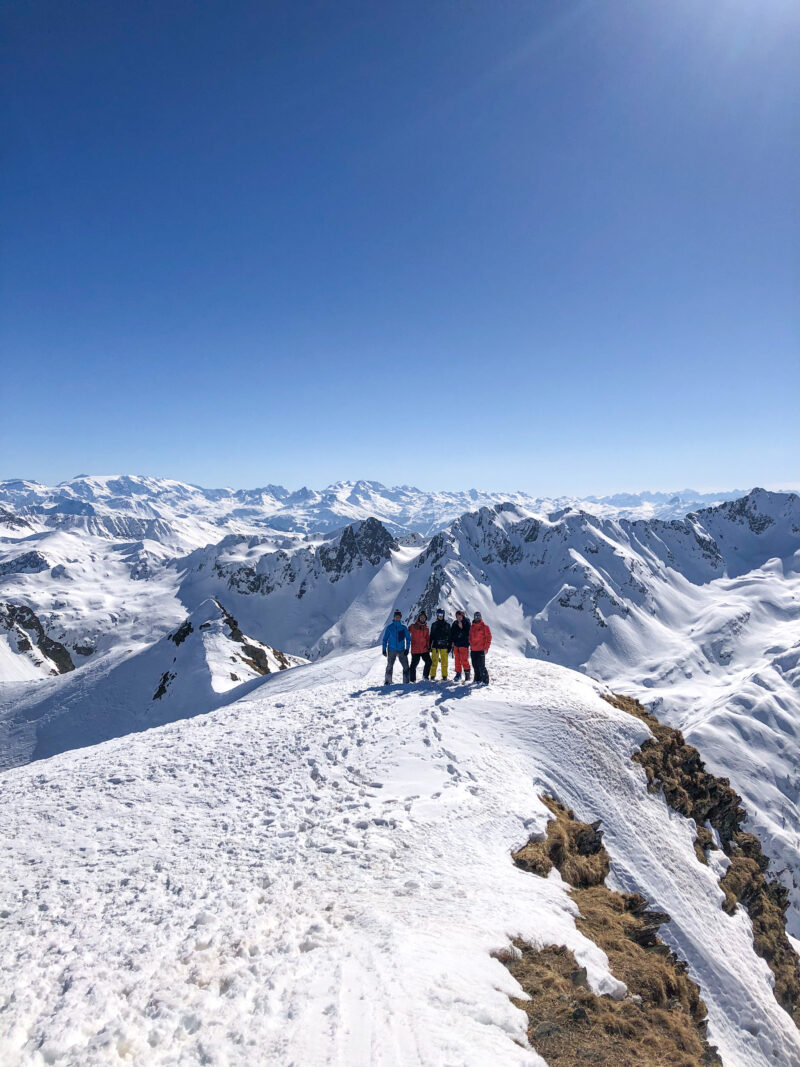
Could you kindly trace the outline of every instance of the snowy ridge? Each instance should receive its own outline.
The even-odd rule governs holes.
[[[700,506],[737,498],[741,492],[701,493],[688,489],[673,494],[655,493],[625,494],[581,500],[573,497],[543,498],[520,492],[425,492],[410,486],[388,487],[374,481],[342,481],[320,490],[303,487],[293,492],[275,484],[255,489],[205,489],[169,479],[125,475],[121,476],[81,476],[53,487],[25,480],[0,481],[0,504],[24,518],[53,528],[83,523],[90,533],[103,529],[103,519],[108,520],[108,535],[113,537],[113,518],[121,516],[163,521],[169,530],[189,540],[200,531],[207,533],[220,525],[237,532],[252,533],[266,527],[277,533],[326,533],[350,523],[376,518],[394,533],[417,532],[427,537],[466,511],[507,502],[541,515],[571,505],[607,517],[679,517]]]
[[[587,820],[602,819],[616,885],[641,892],[673,917],[660,934],[687,962],[709,1009],[709,1037],[729,1067],[800,1064],[800,1036],[771,994],[770,972],[753,951],[746,913],[724,914],[715,872],[697,861],[692,845],[696,828],[647,791],[643,770],[629,758],[648,734],[646,725],[601,701],[599,684],[562,668],[497,654],[498,684],[485,694],[449,685],[375,689],[382,664],[369,652],[351,654],[264,679],[238,701],[213,713],[7,772],[0,779],[0,801],[8,815],[0,829],[7,870],[0,965],[10,979],[0,997],[0,1056],[4,1063],[104,1064],[119,1056],[141,1064],[231,1063],[392,1065],[457,1063],[467,1065],[543,1063],[525,1041],[525,1017],[507,998],[520,990],[490,953],[518,935],[536,945],[567,944],[586,968],[592,989],[625,996],[600,950],[574,928],[575,907],[558,875],[540,879],[514,867],[509,852],[544,827],[549,816],[537,795],[549,791]]]
[[[0,769],[31,760],[41,759],[70,748],[87,746],[210,710],[231,701],[233,692],[271,673],[304,663],[301,658],[289,656],[242,633],[236,620],[216,600],[206,600],[173,631],[151,645],[102,658],[73,673],[33,688],[10,687],[0,710]]]
[[[86,479],[51,490],[31,483],[3,483],[6,514],[17,508],[19,520],[3,526],[0,547],[0,724],[6,766],[41,752],[35,734],[53,733],[51,710],[60,707],[60,747],[98,734],[67,726],[82,702],[97,705],[111,678],[143,676],[128,689],[151,703],[152,667],[161,654],[144,655],[210,599],[224,605],[252,641],[297,657],[312,658],[373,646],[396,603],[409,619],[419,607],[480,608],[490,622],[497,647],[581,670],[643,700],[696,744],[715,773],[729,777],[744,799],[754,829],[791,893],[790,930],[800,937],[800,546],[800,502],[796,495],[755,490],[741,498],[667,520],[606,517],[570,507],[539,515],[512,501],[465,512],[431,537],[398,535],[375,516],[314,533],[280,531],[229,517],[232,507],[286,507],[292,495],[279,487],[243,492],[201,490],[161,479]],[[384,488],[374,483],[342,483],[330,491],[338,501],[359,494],[372,506]],[[167,524],[167,540],[127,537],[127,521]],[[130,715],[124,700],[112,697],[104,720],[120,716],[130,729],[150,718]],[[218,705],[216,690],[208,686],[208,703],[187,701],[196,714]],[[294,498],[293,507],[319,500],[309,489]],[[126,536],[114,536],[97,518],[113,520]],[[64,525],[40,511],[62,506]],[[105,726],[105,737],[125,731]],[[22,714],[30,726],[18,730]]]
[[[538,1062],[511,1042],[522,1026],[486,953],[516,935],[568,944],[591,971],[596,988],[616,989],[595,948],[576,938],[569,902],[557,877],[534,889],[507,870],[510,850],[543,825],[538,793],[548,791],[575,809],[579,819],[603,818],[614,886],[639,891],[674,917],[660,935],[687,961],[709,1006],[712,1041],[728,1051],[726,1063],[800,1062],[773,997],[765,1008],[758,990],[771,985],[771,972],[752,953],[748,918],[719,911],[718,870],[696,874],[691,825],[640,803],[641,774],[627,759],[647,729],[605,707],[599,719],[593,701],[601,683],[643,699],[699,749],[710,770],[730,780],[789,895],[788,930],[800,937],[800,497],[756,489],[737,499],[669,518],[630,518],[610,505],[538,509],[522,499],[479,502],[442,522],[452,496],[347,482],[323,492],[203,490],[155,479],[81,479],[58,489],[6,482],[0,495],[0,784],[36,783],[47,767],[81,768],[87,795],[111,806],[97,826],[72,792],[72,769],[52,787],[58,811],[41,810],[89,842],[99,833],[106,883],[146,875],[119,840],[129,804],[152,825],[161,803],[176,809],[169,835],[186,839],[180,882],[196,911],[174,930],[165,901],[175,896],[173,873],[161,899],[141,892],[140,929],[152,904],[166,925],[161,949],[195,961],[171,971],[171,986],[204,990],[169,999],[154,960],[131,1004],[116,988],[98,1009],[110,1026],[82,1062],[102,1062],[111,1047],[136,1050],[141,1062],[190,1062],[225,1038],[207,1033],[201,1005],[227,1019],[228,1032],[245,1032],[226,990],[242,983],[275,1061],[341,1054],[349,1062],[437,1062],[425,1042],[442,1042],[454,1062]],[[490,656],[491,696],[448,691],[438,704],[425,686],[401,697],[374,693],[367,675],[383,668],[373,646],[394,607],[410,619],[422,606],[483,611],[496,638]],[[26,1043],[34,1028],[55,1062],[69,1062],[71,998],[48,994],[49,1017],[16,1014],[8,1049],[27,1063]],[[383,966],[404,991],[401,1017],[376,1006],[366,1032],[352,1021],[362,991],[383,987],[375,974]],[[49,792],[25,784],[8,796],[19,834],[48,841],[34,809]],[[98,927],[85,942],[75,933],[75,968],[68,976],[90,998],[91,955],[105,936]],[[433,830],[457,814],[459,839],[471,848],[480,889]],[[126,922],[73,855],[82,891],[105,922]],[[333,932],[317,893],[363,902],[364,929],[334,908]],[[467,885],[476,910],[467,935],[456,923],[452,884]],[[156,982],[164,1027],[143,1023],[138,998]],[[40,862],[18,842],[19,865],[8,884],[33,889],[26,876]],[[274,993],[255,992],[267,976],[242,945],[257,945],[277,977]],[[186,751],[152,780],[142,768],[150,753]],[[55,980],[26,971],[23,927],[7,966],[23,966],[33,989]],[[207,778],[206,759],[223,779],[238,777],[235,802]],[[137,842],[137,851],[162,865],[166,838]],[[218,848],[250,889],[240,890],[213,861]],[[198,738],[213,736],[224,754],[191,755]],[[426,943],[403,944],[408,908]],[[278,874],[252,888],[256,867],[268,857]],[[244,827],[247,844],[227,842],[222,825]],[[112,751],[130,770],[102,778]],[[314,907],[292,901],[293,880],[300,880]],[[247,932],[240,937],[237,917],[217,897],[237,901]],[[383,865],[355,859],[375,841]],[[205,855],[204,877],[188,871],[189,855]],[[74,907],[67,889],[52,899],[65,915]],[[454,985],[443,971],[457,972],[466,958],[470,973]],[[427,534],[401,524],[425,516]],[[116,807],[120,782],[135,794]],[[599,680],[598,684],[565,672],[556,663]],[[51,928],[32,924],[36,944]],[[321,662],[285,673],[307,657]]]

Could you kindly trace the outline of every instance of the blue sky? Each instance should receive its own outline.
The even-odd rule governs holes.
[[[26,2],[2,8],[2,344],[0,476],[56,481],[81,473],[149,473],[210,485],[311,484],[361,477],[433,488],[518,488],[541,493],[586,493],[645,488],[800,484],[800,8],[791,0],[527,0],[212,2]]]

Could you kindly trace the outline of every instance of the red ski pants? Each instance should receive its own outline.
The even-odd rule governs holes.
[[[470,670],[469,650],[466,647],[454,646],[455,669],[456,673]]]

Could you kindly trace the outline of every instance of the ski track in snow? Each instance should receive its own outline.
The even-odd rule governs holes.
[[[600,701],[595,683],[559,668],[492,654],[499,681],[486,691],[439,683],[378,688],[384,661],[374,653],[356,653],[273,676],[234,704],[213,713],[8,771],[0,779],[4,865],[0,894],[0,1058],[3,1064],[139,1064],[432,1065],[542,1064],[525,1039],[526,1018],[507,998],[520,990],[505,968],[489,954],[514,938],[572,947],[596,991],[624,995],[602,952],[574,928],[575,907],[557,873],[543,880],[514,868],[509,853],[550,817],[537,795],[550,790],[584,819],[602,818],[616,884],[640,891],[674,918],[661,934],[687,961],[709,1007],[709,1034],[729,1067],[800,1066],[799,1034],[772,997],[770,971],[753,953],[747,915],[725,916],[714,872],[698,863],[691,846],[695,827],[645,791],[643,771],[629,757],[648,734],[645,725]]]

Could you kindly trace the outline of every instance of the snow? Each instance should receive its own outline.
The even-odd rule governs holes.
[[[12,635],[0,632],[0,677],[7,681],[38,680],[41,676],[41,670],[35,661],[19,653],[19,645]]]
[[[508,1000],[510,977],[488,953],[517,935],[572,945],[599,989],[619,993],[600,956],[574,929],[572,905],[556,874],[544,882],[514,869],[508,855],[549,817],[537,795],[547,789],[586,819],[603,818],[615,886],[640,891],[674,918],[661,934],[688,962],[709,1007],[712,1037],[732,1064],[797,1063],[797,1035],[768,994],[772,975],[752,952],[748,918],[720,912],[722,852],[701,869],[690,846],[694,828],[643,791],[641,772],[628,758],[647,728],[596,699],[599,683],[640,698],[696,745],[712,773],[729,777],[790,896],[789,932],[800,937],[800,498],[758,490],[720,505],[730,494],[642,494],[584,502],[487,493],[433,493],[348,481],[323,489],[206,490],[161,478],[82,477],[58,487],[0,482],[0,760],[4,842],[12,858],[0,884],[0,973],[17,975],[0,993],[0,1062],[107,1062],[117,1054],[143,1063],[252,1062],[254,1048],[269,1050],[270,1062],[535,1063],[535,1054],[519,1045],[525,1022]],[[435,604],[481,610],[495,634],[489,667],[501,663],[500,681],[484,695],[455,688],[376,691],[384,662],[367,651],[397,604],[406,616]],[[55,677],[58,666],[5,607],[29,607],[50,639],[63,644],[77,670]],[[259,651],[275,675],[261,678],[242,642]],[[321,661],[279,675],[287,654]],[[228,612],[246,635],[234,640]]]
[[[341,481],[320,490],[304,488],[292,492],[278,485],[257,489],[205,489],[174,480],[141,476],[118,475],[114,476],[81,476],[56,486],[18,480],[0,482],[0,503],[24,512],[29,521],[37,519],[50,527],[65,524],[112,534],[113,521],[121,515],[144,521],[159,520],[163,533],[192,541],[195,547],[220,539],[211,535],[215,525],[242,532],[260,530],[309,533],[336,530],[349,523],[376,517],[394,532],[415,530],[428,537],[465,512],[509,501],[531,513],[542,514],[576,506],[603,517],[652,518],[682,517],[694,508],[737,498],[740,492],[700,493],[690,489],[671,494],[648,492],[580,500],[573,497],[543,498],[516,491],[425,492],[410,486],[387,487],[376,481]],[[203,539],[196,536],[203,532],[210,534]]]
[[[95,660],[78,670],[39,684],[22,688],[6,685],[0,691],[6,698],[0,705],[0,768],[52,755],[66,749],[92,745],[106,740],[207,711],[228,703],[261,679],[264,671],[255,669],[253,656],[261,654],[262,667],[273,673],[305,661],[297,657],[285,656],[252,638],[234,639],[230,624],[216,601],[206,600],[182,622],[182,626],[152,644],[112,654]]]
[[[686,960],[709,1008],[709,1035],[730,1067],[800,1064],[800,1035],[772,997],[770,972],[754,954],[746,914],[725,915],[714,871],[697,862],[692,845],[694,826],[647,792],[643,770],[629,758],[648,734],[646,725],[600,700],[601,685],[563,668],[492,651],[493,686],[485,691],[437,683],[379,688],[384,661],[372,650],[334,657],[252,682],[238,699],[211,712],[9,770],[0,777],[4,874],[0,891],[0,1060],[5,1064],[230,1064],[467,1065],[543,1063],[525,1042],[526,1017],[507,998],[520,992],[505,968],[490,955],[516,938],[571,947],[595,990],[624,995],[602,952],[574,928],[575,907],[557,874],[543,880],[514,867],[509,853],[544,828],[549,815],[537,796],[550,791],[584,819],[602,819],[615,885],[642,893],[673,917],[661,934]]]
[[[236,617],[250,641],[297,656],[311,658],[372,645],[396,603],[407,617],[422,605],[480,609],[492,627],[496,646],[583,671],[643,700],[695,744],[713,773],[728,777],[745,802],[750,823],[791,895],[790,930],[800,937],[800,506],[796,495],[753,490],[739,500],[696,511],[683,519],[630,521],[622,515],[675,514],[700,494],[626,496],[580,505],[522,497],[482,508],[502,494],[426,494],[409,487],[389,489],[373,482],[343,482],[324,490],[206,490],[165,479],[82,477],[55,488],[20,482],[0,483],[0,504],[24,513],[22,527],[6,518],[0,545],[0,624],[4,603],[28,605],[50,638],[64,644],[83,678],[51,678],[56,665],[17,630],[0,630],[0,766],[60,750],[53,738],[53,712],[77,714],[83,700],[98,707],[95,683],[107,687],[106,658],[119,665],[118,684],[86,735],[89,743],[155,723],[145,709],[172,657],[147,652],[212,597]],[[345,556],[345,569],[330,569],[346,516],[360,516],[350,533],[374,512],[395,531],[424,518],[424,529],[446,527],[433,538],[403,536],[391,551]],[[209,646],[197,663],[214,678],[205,710],[219,706],[219,694],[251,678],[227,666],[225,642],[215,654]],[[177,682],[168,702],[178,718]],[[448,518],[466,506],[475,509],[447,525]],[[133,523],[151,524],[144,532],[130,537]],[[180,716],[196,708],[191,692]],[[121,686],[137,694],[135,709]],[[547,513],[541,509],[557,502],[566,506]],[[278,514],[284,531],[269,526]],[[40,732],[51,739],[37,747]]]

